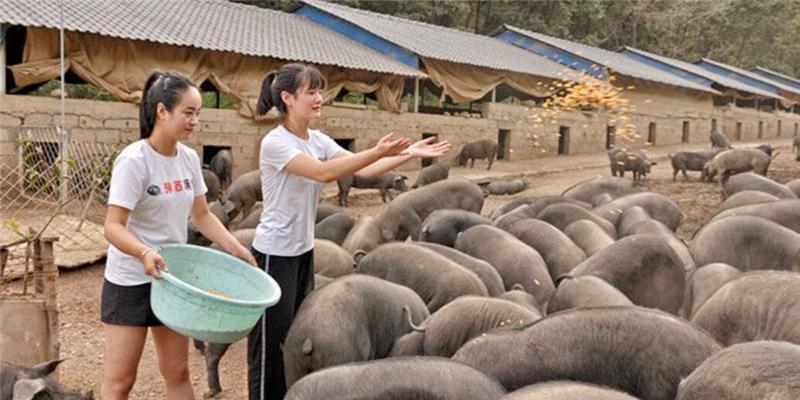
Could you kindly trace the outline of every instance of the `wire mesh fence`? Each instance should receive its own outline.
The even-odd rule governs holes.
[[[17,156],[17,166],[0,172],[0,245],[12,250],[5,257],[3,277],[6,281],[21,277],[30,262],[30,246],[13,246],[32,242],[39,238],[56,238],[55,251],[56,264],[62,267],[71,267],[96,261],[104,255],[108,245],[103,236],[102,228],[111,170],[120,146],[101,143],[71,140],[68,132],[55,127],[27,128],[19,130],[16,144]]]

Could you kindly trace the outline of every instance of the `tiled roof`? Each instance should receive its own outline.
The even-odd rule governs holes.
[[[221,0],[63,0],[65,30],[91,33],[124,39],[140,40],[180,46],[190,46],[209,50],[226,51],[252,56],[268,57],[406,76],[426,76],[419,71],[299,16]],[[37,27],[58,28],[60,24],[60,0],[0,0],[0,23]]]
[[[704,62],[749,78],[755,80],[765,83],[784,91],[796,94],[800,94],[800,89],[795,88],[769,78],[740,68],[705,58],[700,62]]]
[[[725,76],[710,71],[691,63],[659,55],[630,47],[625,47],[626,50],[643,56],[692,74],[697,75],[712,81],[722,86],[741,91],[771,98],[780,98],[774,94]]]
[[[512,45],[490,37],[434,25],[317,0],[301,0],[301,2],[330,14],[418,55],[427,58],[488,68],[498,70],[515,72],[558,79],[562,78],[567,68],[555,62]]]
[[[550,36],[518,28],[508,25],[503,26],[508,30],[520,34],[554,47],[581,57],[596,64],[605,66],[621,75],[679,87],[683,87],[705,92],[717,93],[715,90],[657,69],[619,53]]]

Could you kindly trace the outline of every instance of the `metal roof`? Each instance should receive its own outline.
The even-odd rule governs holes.
[[[794,88],[782,83],[759,74],[754,73],[743,69],[719,62],[711,60],[707,58],[702,58],[701,62],[704,62],[717,67],[721,68],[757,81],[759,81],[781,90],[795,94],[800,94],[800,89]]]
[[[712,81],[722,86],[737,90],[771,98],[780,98],[774,94],[746,84],[731,78],[718,74],[691,63],[668,57],[659,55],[634,48],[625,46],[624,49],[632,53],[640,55],[670,66],[707,79]]]
[[[682,87],[705,92],[718,93],[717,91],[691,81],[687,80],[637,61],[629,57],[619,53],[550,36],[522,29],[506,24],[503,28],[573,54],[599,65],[605,66],[621,75],[674,86]]]
[[[302,17],[282,12],[218,0],[63,0],[65,30],[90,33],[119,38],[154,42],[179,46],[188,46],[217,51],[225,51],[252,56],[269,57],[293,61],[332,65],[347,68],[412,77],[416,76],[425,77],[423,73]],[[60,28],[60,0],[0,0],[0,23],[37,27]]]
[[[305,4],[341,19],[381,38],[408,50],[420,56],[433,59],[482,67],[498,70],[509,71],[561,80],[569,69],[560,64],[517,47],[490,37],[449,28],[401,18],[317,0],[300,0]]]
[[[788,85],[792,86],[796,86],[800,89],[800,79],[795,78],[760,66],[756,66],[752,72],[769,78],[774,77],[780,78],[789,82],[792,82]]]

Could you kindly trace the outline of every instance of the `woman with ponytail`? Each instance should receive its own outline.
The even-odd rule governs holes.
[[[257,110],[259,114],[265,114],[275,106],[280,115],[280,124],[261,140],[259,166],[262,185],[263,209],[252,247],[259,268],[266,270],[281,286],[282,296],[278,304],[268,309],[248,337],[248,375],[250,400],[282,399],[286,391],[281,345],[297,310],[305,296],[313,289],[314,275],[313,264],[314,226],[316,210],[323,184],[354,174],[364,177],[378,176],[416,157],[439,157],[449,150],[450,144],[446,142],[434,143],[432,138],[411,144],[408,139],[394,139],[392,133],[382,137],[373,148],[354,154],[342,148],[326,134],[308,127],[312,122],[320,117],[323,100],[321,92],[326,82],[317,68],[301,64],[287,64],[265,78],[262,84]]]
[[[180,142],[188,139],[196,126],[202,102],[198,88],[185,77],[177,73],[154,72],[149,77],[144,88],[140,108],[140,140],[125,147],[116,159],[112,171],[104,232],[109,245],[101,298],[101,319],[104,324],[105,344],[103,379],[101,394],[103,400],[127,399],[134,383],[139,362],[149,329],[153,336],[160,372],[165,381],[167,399],[194,399],[188,371],[188,339],[164,326],[154,315],[149,302],[150,280],[160,278],[159,269],[166,271],[168,267],[153,247],[165,243],[186,243],[189,218],[204,235],[230,253],[254,265],[255,261],[251,253],[236,240],[209,210],[205,197],[206,187],[202,177],[200,161],[196,152]]]

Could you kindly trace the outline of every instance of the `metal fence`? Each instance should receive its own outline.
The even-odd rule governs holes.
[[[56,264],[62,267],[71,267],[96,261],[106,254],[107,243],[103,236],[102,226],[112,165],[120,147],[102,143],[71,140],[68,132],[55,127],[25,128],[19,131],[16,145],[18,165],[8,171],[0,171],[0,245],[30,242],[41,237],[56,238],[55,251]],[[4,277],[7,280],[21,277],[30,258],[23,250],[7,255]]]

